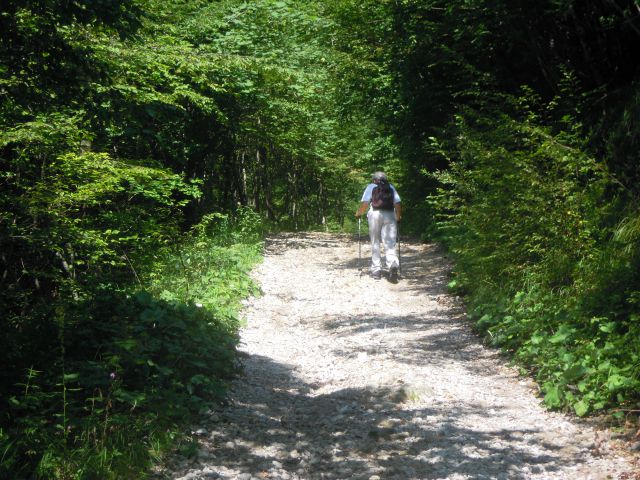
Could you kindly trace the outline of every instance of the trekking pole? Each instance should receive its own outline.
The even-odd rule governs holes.
[[[398,262],[399,272],[401,276],[402,274],[401,251],[400,242],[400,224],[401,223],[397,222],[397,236],[398,256]]]
[[[361,248],[361,219],[362,218],[358,217],[358,249],[359,253],[358,262],[359,276],[363,275],[362,274],[362,269]]]

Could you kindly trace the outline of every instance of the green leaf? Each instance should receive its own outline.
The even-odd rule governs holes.
[[[587,370],[582,365],[574,365],[570,367],[563,372],[563,377],[569,382],[573,382],[578,379],[582,377],[586,374]]]
[[[118,346],[128,351],[130,351],[134,349],[137,345],[137,341],[135,339],[129,338],[130,339],[125,339],[117,341]]]
[[[623,376],[619,374],[613,374],[608,377],[607,383],[607,387],[610,391],[614,391],[628,384],[629,380],[628,378]]]
[[[566,341],[576,330],[564,324],[559,327],[559,328],[553,336],[549,338],[549,341],[554,344],[562,343]]]
[[[544,396],[544,402],[548,407],[552,408],[556,408],[560,406],[562,402],[562,396],[560,391],[557,385],[547,383],[543,386]]]
[[[575,411],[577,415],[581,417],[586,415],[589,411],[589,404],[583,400],[579,401],[573,405]]]
[[[530,340],[532,345],[540,345],[543,341],[545,337],[545,336],[541,334],[538,332],[537,332],[532,335]]]
[[[615,331],[616,327],[616,322],[609,322],[605,324],[601,324],[599,327],[600,331],[607,333],[611,333]]]

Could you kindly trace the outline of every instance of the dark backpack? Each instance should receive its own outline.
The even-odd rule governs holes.
[[[381,182],[372,190],[372,197],[371,204],[374,209],[379,210],[393,210],[394,206],[394,195],[391,186],[388,182]]]

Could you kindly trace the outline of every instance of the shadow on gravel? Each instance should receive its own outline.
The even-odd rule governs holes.
[[[351,235],[317,232],[297,232],[293,233],[289,232],[269,236],[265,239],[264,246],[264,250],[267,255],[279,255],[287,251],[301,249],[324,247],[334,247],[348,244],[351,240]]]
[[[392,358],[397,362],[409,365],[449,366],[453,362],[478,376],[493,376],[496,372],[485,363],[479,353],[482,348],[479,338],[465,325],[452,319],[451,312],[427,317],[414,315],[392,316],[377,316],[363,315],[324,317],[316,322],[322,322],[325,329],[333,335],[340,336],[342,344],[347,344],[347,349],[336,348],[328,353],[340,358],[348,359],[355,358],[364,353],[371,357]],[[392,337],[397,333],[412,333],[412,341],[397,341]],[[355,337],[364,333],[369,335],[367,343],[360,340],[349,343],[349,336]],[[485,351],[484,357],[491,356],[492,351]]]
[[[401,267],[402,273],[399,285],[406,291],[418,295],[437,295],[447,293],[447,285],[450,273],[450,268],[448,260],[436,246],[431,246],[432,252],[426,252],[417,250],[414,245],[404,246],[401,256]],[[353,271],[354,276],[358,276],[360,267],[364,276],[368,276],[370,263],[370,251],[363,246],[362,259],[357,258],[357,245],[354,249],[356,256],[343,260],[338,263],[326,265],[330,269]]]
[[[349,388],[325,394],[313,395],[322,385],[310,385],[300,381],[288,367],[261,356],[245,357],[248,378],[271,378],[270,387],[251,382],[241,384],[242,398],[232,396],[232,406],[218,413],[219,421],[209,427],[213,434],[208,447],[216,459],[201,462],[201,466],[220,464],[254,478],[369,479],[373,474],[385,479],[434,478],[524,479],[535,473],[552,472],[564,466],[579,464],[582,460],[577,454],[570,458],[565,454],[560,457],[556,446],[541,441],[536,430],[492,430],[490,416],[481,405],[468,404],[465,408],[450,409],[436,401],[430,408],[414,408],[402,389],[384,388]],[[486,416],[485,427],[477,430],[461,427],[459,420],[467,415]],[[261,455],[255,453],[262,448],[266,448]]]
[[[459,359],[461,355],[468,354],[477,355],[478,351],[481,346],[480,339],[464,324],[451,318],[451,313],[426,317],[418,315],[385,315],[381,316],[361,315],[326,317],[316,320],[323,323],[324,329],[335,335],[339,335],[346,342],[350,349],[359,345],[348,343],[348,337],[368,333],[369,340],[366,345],[362,345],[363,350],[373,354],[377,352],[385,353],[387,341],[395,332],[412,333],[414,340],[400,344],[392,342],[394,349],[393,354],[402,358],[408,363],[425,365],[433,356],[433,360],[447,360],[452,358]],[[350,350],[356,354],[357,350]]]
[[[357,235],[314,232],[279,233],[266,238],[264,250],[267,255],[279,255],[287,251],[294,250],[320,248],[343,247],[348,246],[352,248],[355,255],[347,260],[341,259],[335,263],[326,265],[328,269],[353,270],[354,276],[358,276],[362,268],[363,276],[368,275],[370,262],[370,247],[367,234],[363,228],[361,244],[362,252],[362,258],[357,257],[358,241]],[[416,248],[419,242],[415,240],[403,238],[401,244],[400,253],[402,265],[402,278],[401,283],[409,290],[429,294],[440,294],[446,292],[446,285],[449,274],[446,256],[436,245],[430,245],[431,252],[426,253]]]

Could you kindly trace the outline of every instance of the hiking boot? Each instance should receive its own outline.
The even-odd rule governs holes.
[[[381,278],[381,271],[379,270],[375,272],[373,272],[371,273],[371,277],[375,280],[380,280]]]
[[[394,266],[391,267],[389,271],[389,279],[392,283],[396,283],[398,280],[398,267],[394,265]]]

